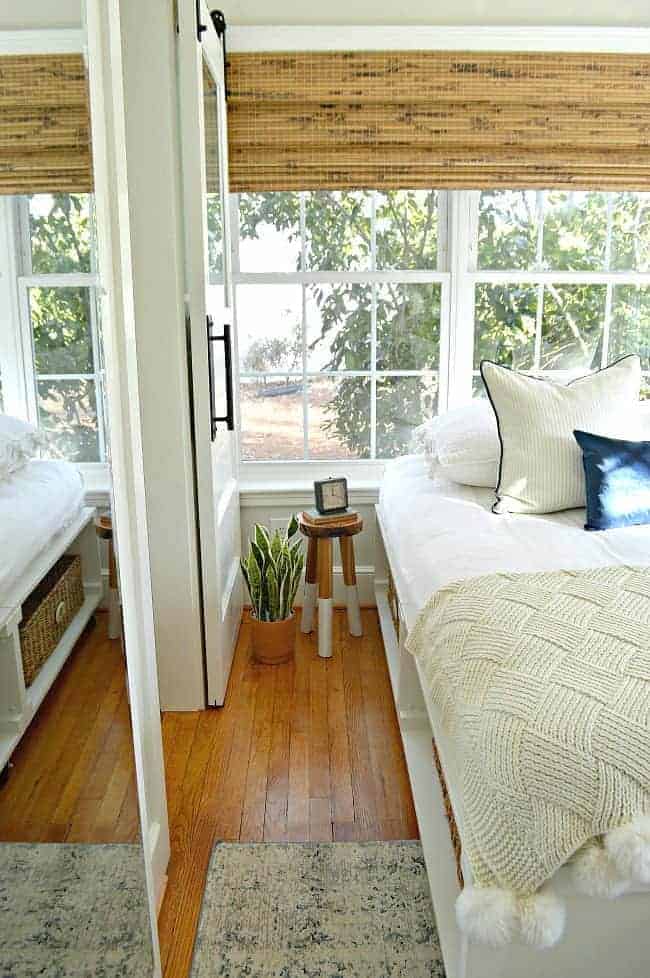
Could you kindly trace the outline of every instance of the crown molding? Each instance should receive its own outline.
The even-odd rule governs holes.
[[[80,29],[51,29],[47,30],[23,29],[24,30],[0,31],[0,55],[22,55],[83,53],[85,49],[85,32]]]
[[[258,25],[244,26],[233,25],[228,28],[228,50],[236,52],[275,51],[381,50],[520,51],[583,53],[650,53],[650,28],[632,27],[561,27],[527,26],[516,27],[464,26],[271,26]]]

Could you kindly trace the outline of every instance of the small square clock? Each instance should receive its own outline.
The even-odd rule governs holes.
[[[343,512],[348,508],[348,497],[347,480],[343,477],[339,478],[331,478],[324,480],[314,482],[316,508],[320,515],[324,515]]]

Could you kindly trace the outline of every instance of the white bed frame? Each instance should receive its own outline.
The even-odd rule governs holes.
[[[66,530],[60,533],[29,567],[2,599],[0,610],[0,772],[4,772],[13,752],[67,659],[102,598],[102,579],[98,541],[94,525],[95,508],[86,507]],[[65,553],[81,555],[84,593],[84,602],[72,620],[57,646],[29,687],[25,685],[20,647],[19,625],[22,617],[22,604],[34,588],[59,558]]]
[[[392,688],[410,780],[447,978],[647,978],[650,973],[650,892],[640,889],[613,901],[583,897],[573,892],[566,870],[559,871],[553,885],[566,899],[567,919],[565,936],[552,950],[538,951],[518,944],[497,950],[469,943],[456,924],[455,901],[460,891],[453,848],[440,784],[433,757],[432,743],[434,739],[444,772],[452,771],[450,748],[442,730],[437,712],[424,696],[416,662],[405,649],[407,630],[401,609],[399,592],[395,592],[397,608],[390,606],[389,583],[391,576],[397,588],[396,575],[389,570],[396,565],[380,511],[376,508],[378,550],[375,567],[375,593]],[[456,817],[462,808],[454,804],[454,777],[446,777],[447,788]],[[472,882],[471,870],[464,858],[461,865],[466,886]],[[457,822],[461,841],[464,828]],[[395,628],[394,613],[399,621]]]

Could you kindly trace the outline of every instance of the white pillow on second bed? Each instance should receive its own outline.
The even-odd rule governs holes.
[[[44,445],[45,441],[44,437],[38,429],[29,423],[17,418],[4,414],[0,414],[0,479],[5,479],[26,465],[28,461],[36,456]]]
[[[496,489],[501,451],[495,415],[490,403],[486,398],[480,398],[467,405],[431,419],[418,429],[418,439],[432,473],[438,472],[454,482],[464,485]],[[650,400],[639,402],[639,414],[642,438],[650,441]]]
[[[422,426],[421,437],[430,463],[436,463],[441,473],[452,481],[462,484],[487,488],[496,488],[500,455],[500,446],[495,416],[489,402],[484,399],[477,399],[469,405],[450,411],[433,419]]]

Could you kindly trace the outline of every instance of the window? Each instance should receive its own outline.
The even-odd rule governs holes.
[[[563,378],[598,368],[629,352],[640,353],[647,391],[650,362],[650,194],[630,193],[500,191],[481,193],[478,208],[477,256],[474,289],[474,392],[483,393],[478,368],[481,360],[486,357],[526,371]]]
[[[234,264],[241,381],[242,457],[245,461],[389,458],[410,450],[413,430],[425,417],[484,394],[479,367],[482,358],[563,381],[634,351],[642,356],[645,395],[650,397],[650,194],[506,190],[442,192],[433,191],[290,192],[243,194],[233,198]]]
[[[95,271],[92,200],[89,195],[61,194],[41,194],[5,200],[3,212],[7,234],[6,263],[15,276],[15,299],[13,315],[7,319],[18,324],[12,347],[7,339],[0,350],[6,411],[29,417],[49,434],[48,447],[43,454],[82,463],[102,461],[105,457],[100,341],[96,297],[97,277]],[[9,276],[5,276],[5,293],[10,290]]]
[[[436,191],[359,192],[247,193],[236,198],[239,234],[234,257],[240,369],[241,453],[246,460],[303,459],[384,459],[408,450],[414,426],[437,411],[440,385],[440,348],[446,324],[448,274],[442,271],[443,242],[439,241],[440,207]]]

